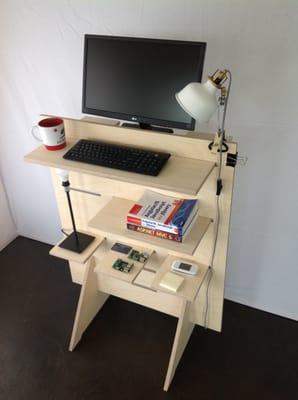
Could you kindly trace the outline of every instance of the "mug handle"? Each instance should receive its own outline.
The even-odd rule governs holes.
[[[39,141],[43,142],[42,141],[42,140],[40,136],[39,137],[39,133],[40,135],[38,126],[33,126],[31,132],[32,136]],[[37,131],[38,133],[36,133]]]

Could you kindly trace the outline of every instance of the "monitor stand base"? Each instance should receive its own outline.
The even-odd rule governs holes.
[[[134,124],[132,123],[124,123],[120,126],[124,127],[128,127],[130,128],[141,129],[150,130],[160,132],[173,133],[173,130],[169,128],[165,128],[161,127],[153,126],[149,124],[143,123]]]

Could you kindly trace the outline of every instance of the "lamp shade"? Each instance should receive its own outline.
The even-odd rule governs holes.
[[[208,122],[212,115],[218,107],[218,103],[216,95],[218,88],[209,78],[203,85],[197,82],[192,82],[185,86],[181,91],[176,94],[176,98],[180,106],[190,115],[195,119],[200,122]]]

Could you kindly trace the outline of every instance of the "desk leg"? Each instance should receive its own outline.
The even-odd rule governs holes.
[[[195,324],[190,322],[189,317],[190,303],[184,299],[181,308],[181,313],[177,325],[176,332],[173,345],[169,364],[165,381],[163,389],[167,391],[170,385],[175,373],[175,371],[193,330]]]
[[[72,351],[81,339],[84,332],[96,315],[105,302],[108,297],[108,295],[99,291],[97,287],[97,276],[94,271],[95,265],[95,261],[93,256],[87,262],[86,266],[78,304],[69,348],[70,351]]]

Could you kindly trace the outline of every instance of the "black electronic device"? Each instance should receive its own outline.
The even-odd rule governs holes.
[[[95,140],[80,139],[63,157],[64,159],[98,165],[100,166],[138,173],[146,175],[157,176],[167,161],[170,157],[169,153],[158,152],[108,143]]]
[[[132,247],[121,243],[116,242],[118,243],[114,243],[114,244],[111,248],[111,250],[125,254],[128,254],[132,249]]]
[[[201,82],[206,46],[206,42],[196,42],[109,36],[85,35],[82,109],[84,113],[131,121],[138,124],[134,127],[172,132],[171,128],[194,130],[195,121],[179,106],[174,95],[190,82]],[[159,126],[153,128],[150,124]]]

